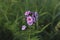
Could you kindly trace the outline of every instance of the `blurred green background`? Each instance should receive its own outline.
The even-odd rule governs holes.
[[[60,40],[60,0],[0,0],[0,40]],[[31,27],[27,25],[24,19],[25,19],[24,15],[25,11],[28,11],[26,10],[34,11],[32,12],[37,11],[39,15],[39,17],[37,23],[31,26]],[[27,27],[27,29],[23,31],[22,32],[21,27],[22,25],[26,25]]]

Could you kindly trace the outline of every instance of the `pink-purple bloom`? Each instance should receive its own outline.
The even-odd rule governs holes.
[[[36,22],[38,19],[38,14],[39,13],[35,12]]]
[[[35,17],[31,17],[33,18],[33,23],[37,22],[36,21]]]
[[[22,30],[25,30],[26,28],[26,26],[24,24],[22,27]]]
[[[28,25],[32,25],[33,23],[33,18],[30,16],[29,16],[25,19],[27,19],[27,23]]]
[[[38,13],[36,12],[35,11],[32,15],[34,23],[38,20]]]
[[[26,11],[25,13],[25,17],[26,16],[30,14],[30,11]]]

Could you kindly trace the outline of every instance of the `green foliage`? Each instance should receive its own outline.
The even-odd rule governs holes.
[[[0,40],[56,40],[60,40],[59,36],[60,38],[60,33],[59,35],[60,31],[59,33],[60,29],[60,23],[59,25],[60,21],[60,0],[0,0]],[[24,12],[28,10],[33,11],[37,11],[39,15],[38,22],[37,20],[36,24],[31,25],[33,26],[28,26],[25,21]],[[27,25],[27,29],[23,31],[22,29],[21,31],[21,26],[23,25]],[[8,35],[12,35],[13,36],[6,36]],[[7,38],[9,37],[9,39]],[[8,30],[10,31],[7,31]],[[4,36],[4,39],[3,38]]]

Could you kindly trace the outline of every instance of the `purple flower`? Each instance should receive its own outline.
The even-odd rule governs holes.
[[[33,18],[30,16],[28,16],[27,19],[27,23],[28,25],[32,25],[33,23]]]
[[[38,13],[36,11],[35,14],[36,22],[38,19]]]
[[[26,26],[24,24],[22,27],[22,30],[25,30],[26,28]]]
[[[33,22],[35,23],[36,21],[35,17],[31,17],[33,18]]]
[[[30,11],[26,11],[25,14],[25,16],[28,16],[30,13]]]
[[[30,27],[33,23],[34,22],[27,22],[27,23]]]
[[[38,19],[38,14],[39,13],[35,12],[32,14],[33,22],[35,23]]]

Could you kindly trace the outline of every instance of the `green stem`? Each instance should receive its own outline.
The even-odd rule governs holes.
[[[29,36],[28,40],[32,39],[30,37],[31,33],[31,29],[30,27],[28,34],[29,32],[28,36]]]

